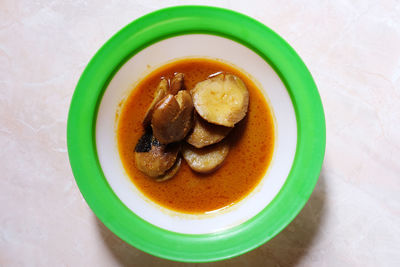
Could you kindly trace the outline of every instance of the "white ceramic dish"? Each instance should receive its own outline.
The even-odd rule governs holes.
[[[248,48],[234,41],[218,36],[202,34],[192,34],[169,38],[147,47],[131,58],[118,70],[107,87],[100,104],[96,124],[96,146],[101,167],[108,182],[116,194],[126,206],[143,219],[161,228],[179,233],[194,234],[201,234],[217,232],[240,224],[256,215],[267,206],[280,190],[289,174],[295,154],[297,139],[297,132],[296,119],[292,103],[284,85],[274,70],[258,55]],[[118,111],[119,105],[134,88],[135,84],[142,78],[156,68],[168,62],[185,57],[205,57],[219,59],[232,64],[245,72],[250,74],[269,103],[275,118],[275,148],[273,158],[267,172],[261,182],[252,193],[238,203],[228,208],[202,215],[188,215],[166,209],[151,201],[138,190],[127,175],[122,165],[117,147],[115,115]]]

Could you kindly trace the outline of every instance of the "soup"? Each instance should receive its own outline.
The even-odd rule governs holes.
[[[194,214],[209,212],[230,206],[240,201],[254,189],[264,176],[271,161],[274,148],[274,124],[271,111],[262,93],[247,75],[233,67],[220,61],[202,58],[192,58],[179,60],[165,65],[155,70],[138,83],[124,102],[118,119],[117,138],[119,153],[124,167],[131,180],[142,193],[154,202],[166,208],[180,212]],[[142,122],[148,107],[152,101],[154,92],[162,77],[170,79],[178,72],[185,74],[184,84],[187,90],[191,90],[196,84],[206,79],[211,75],[222,72],[235,75],[243,81],[249,91],[249,105],[246,117],[235,126],[226,138],[231,144],[229,154],[220,168],[213,172],[204,174],[193,171],[183,159],[181,166],[175,177],[166,181],[159,182],[138,170],[135,164],[135,147],[139,139],[144,133]]]

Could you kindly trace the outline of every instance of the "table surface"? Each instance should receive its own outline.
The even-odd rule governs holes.
[[[232,1],[105,1],[25,1],[3,0],[0,6],[0,266],[126,266],[185,265],[154,257],[129,246],[113,234],[94,216],[78,190],[69,166],[66,143],[67,112],[74,88],[85,66],[94,54],[114,33],[134,19],[159,8],[179,4],[215,4],[238,11],[253,17],[270,27],[290,43],[303,59],[314,77],[320,92],[326,115],[327,131],[327,146],[325,159],[319,181],[308,203],[296,219],[272,241],[245,255],[230,260],[209,264],[220,266],[400,266],[400,9],[400,1]]]

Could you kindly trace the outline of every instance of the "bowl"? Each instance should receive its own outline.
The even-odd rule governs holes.
[[[148,14],[134,21],[121,30],[105,43],[88,64],[79,81],[72,99],[68,118],[67,135],[69,157],[74,176],[81,192],[90,207],[99,219],[114,233],[129,244],[150,254],[172,260],[188,262],[204,262],[222,260],[243,254],[263,244],[272,238],[291,222],[306,203],[318,179],[325,151],[325,125],[323,109],[317,88],[308,70],[296,52],[280,37],[266,26],[247,16],[225,9],[201,6],[179,6],[164,9]],[[157,67],[174,60],[189,57],[202,57],[222,60],[246,72],[259,87],[270,106],[275,121],[275,146],[271,163],[260,184],[240,202],[226,209],[200,215],[184,214],[161,207],[142,194],[131,181],[125,172],[119,157],[116,138],[116,118],[121,104],[137,82]]]

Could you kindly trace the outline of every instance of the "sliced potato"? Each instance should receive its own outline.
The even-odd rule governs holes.
[[[204,173],[208,173],[213,171],[219,168],[223,163],[228,154],[229,150],[229,145],[226,140],[219,143],[206,147],[199,149],[184,143],[182,150],[182,154],[184,158],[190,167],[192,169],[197,172]]]
[[[184,74],[182,73],[176,73],[175,72],[174,77],[171,81],[169,92],[170,94],[175,95],[179,92],[179,91],[184,89]]]
[[[162,79],[157,87],[156,91],[155,91],[153,100],[146,112],[144,119],[142,123],[142,124],[145,128],[149,126],[151,122],[153,112],[156,105],[159,101],[167,95],[168,89],[168,82],[166,79],[162,78]]]
[[[160,144],[157,139],[155,139],[151,132],[148,131],[140,138],[135,148],[135,162],[138,169],[145,174],[151,177],[158,177],[164,175],[167,171],[173,167],[175,163],[181,146],[177,144],[165,145]]]
[[[175,162],[173,166],[161,176],[156,178],[156,181],[159,182],[165,181],[170,179],[174,176],[176,175],[179,170],[181,165],[182,159],[179,157]]]
[[[195,112],[194,117],[194,123],[192,132],[186,137],[186,142],[187,142],[197,148],[200,148],[217,143],[226,137],[232,128],[218,125],[209,123],[203,119]]]
[[[183,140],[190,130],[192,126],[193,104],[190,94],[184,90],[180,90],[176,96],[169,94],[160,101],[156,106],[153,113],[151,124],[154,136],[163,144],[167,144]]]
[[[201,117],[211,123],[228,127],[232,127],[245,117],[248,109],[249,99],[249,93],[243,81],[237,76],[230,74],[220,74],[218,75],[198,83],[196,85],[191,91],[192,96],[195,109]]]

